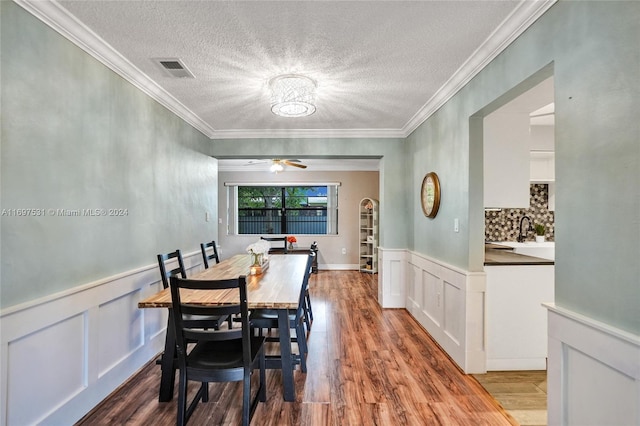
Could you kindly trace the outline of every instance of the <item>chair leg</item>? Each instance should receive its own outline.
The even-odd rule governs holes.
[[[207,382],[203,382],[202,385],[202,402],[208,402],[209,400],[209,387]]]
[[[184,426],[186,423],[186,416],[187,394],[187,386],[186,373],[181,368],[179,371],[178,407],[177,412],[177,426]]]
[[[250,418],[250,414],[251,404],[250,400],[251,380],[250,369],[245,369],[243,383],[243,393],[242,416],[242,422],[243,426],[249,426]]]
[[[311,304],[310,295],[308,291],[308,289],[305,296],[306,301],[306,305],[309,313],[310,320],[313,321],[313,314]]]
[[[301,371],[306,374],[307,371],[306,360],[307,350],[308,352],[305,335],[303,323],[298,322],[296,329],[296,341],[298,346],[298,350],[300,359]]]
[[[305,304],[303,308],[304,320],[304,322],[306,326],[307,331],[310,331],[311,326],[310,313],[307,307],[306,301]]]
[[[260,391],[259,397],[260,401],[265,402],[266,400],[266,356],[264,352],[264,346],[260,356],[260,384],[259,393]]]

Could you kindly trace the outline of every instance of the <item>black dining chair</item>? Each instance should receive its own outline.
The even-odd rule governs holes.
[[[179,250],[165,254],[158,254],[157,256],[163,287],[168,289],[170,278],[176,276],[183,278],[187,278],[186,271],[181,251]],[[202,327],[218,329],[223,322],[229,318],[226,317],[211,317],[207,319],[201,318],[198,320]],[[171,269],[172,260],[176,262],[175,267]],[[229,325],[232,325],[231,321],[228,321]]]
[[[181,251],[179,250],[164,254],[158,254],[157,256],[161,277],[162,284],[165,289],[169,287],[169,280],[173,277],[187,278],[186,271]],[[203,328],[219,329],[222,323],[227,319],[230,329],[233,323],[231,317],[217,316],[210,316],[205,318],[197,318],[189,319],[191,326]],[[175,376],[177,358],[174,358],[173,362],[164,359],[164,351],[160,358],[155,362],[163,366],[163,368],[172,368],[173,372],[171,378]],[[169,332],[165,338],[169,340]],[[173,324],[168,324],[169,328]],[[169,343],[165,342],[165,347]]]
[[[160,271],[163,288],[168,288],[169,284],[169,277],[179,275],[183,278],[186,278],[186,271],[180,249],[176,250],[176,251],[164,254],[158,254],[157,259]],[[168,269],[174,260],[176,266],[172,269]]]
[[[301,286],[297,309],[289,311],[289,324],[291,329],[295,330],[295,336],[291,338],[291,342],[296,343],[298,347],[298,353],[295,357],[295,363],[300,364],[302,373],[307,373],[306,358],[308,353],[307,340],[307,336],[305,330],[305,293],[310,275],[310,268],[316,253],[310,253],[308,257],[305,272]],[[256,309],[251,311],[250,316],[250,321],[253,328],[257,329],[260,335],[262,335],[262,329],[278,329],[278,315],[277,311],[268,309]],[[272,336],[265,338],[269,342],[278,342],[280,338]]]
[[[307,284],[305,290],[305,305],[304,303],[305,322],[308,330],[310,330],[311,324],[313,321],[313,313],[311,303],[309,287],[309,281],[307,278]],[[310,253],[314,253],[312,265],[311,263],[309,273],[312,273],[315,265],[317,261],[317,257],[318,247],[315,241],[310,245]]]
[[[178,395],[177,426],[185,425],[200,401],[208,402],[208,383],[243,381],[242,425],[248,426],[252,418],[259,401],[266,402],[266,361],[264,351],[264,337],[254,336],[250,328],[247,300],[246,276],[224,280],[191,280],[173,276],[170,280],[172,300],[174,329],[176,338],[179,376]],[[235,290],[238,294],[238,303],[210,306],[183,304],[180,298],[180,289],[188,289],[221,293]],[[217,330],[206,330],[190,327],[193,318],[202,317],[228,317],[239,315],[241,328]],[[190,380],[202,383],[192,401],[188,405],[187,394],[187,385]],[[257,367],[259,371],[259,384],[255,396],[251,397],[251,377]],[[188,315],[189,321],[183,319]]]
[[[260,236],[261,240],[269,241],[272,245],[269,251],[270,254],[274,254],[281,253],[287,254],[288,252],[287,240],[287,236],[279,237],[264,237]],[[273,244],[273,243],[278,243],[282,241],[282,247],[279,247],[278,244]]]
[[[207,243],[201,243],[200,245],[203,258],[204,268],[207,269],[209,268],[210,261],[215,260],[216,265],[220,262],[220,258],[217,249],[215,240]]]

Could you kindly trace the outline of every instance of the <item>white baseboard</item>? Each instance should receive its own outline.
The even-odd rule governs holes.
[[[547,366],[547,358],[528,358],[506,359],[495,359],[487,359],[486,366],[487,371],[509,371],[532,370],[546,370]]]
[[[585,316],[552,304],[544,304],[548,309],[548,347],[549,351],[548,370],[548,422],[549,426],[562,425],[640,425],[640,337],[623,331]]]
[[[33,301],[5,309],[0,314],[1,325],[0,370],[1,374],[0,391],[0,425],[47,424],[73,424],[163,349],[167,318],[166,309],[138,309],[137,302],[162,289],[157,263],[126,272]],[[194,272],[200,269],[202,260],[200,251],[184,255],[186,269]]]
[[[357,264],[319,264],[318,267],[319,270],[359,270],[359,265]]]

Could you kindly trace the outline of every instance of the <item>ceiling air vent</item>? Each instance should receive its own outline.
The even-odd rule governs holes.
[[[159,65],[166,75],[175,78],[195,78],[194,76],[180,60],[176,58],[156,58],[152,60]]]

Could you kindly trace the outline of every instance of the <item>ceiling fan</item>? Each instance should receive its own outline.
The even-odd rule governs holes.
[[[286,166],[290,166],[302,169],[306,169],[307,167],[306,165],[302,164],[300,160],[296,159],[281,159],[277,158],[275,159],[271,159],[270,171],[274,173],[278,173],[283,171]],[[249,161],[246,165],[251,165],[263,163],[270,160],[265,161]]]

